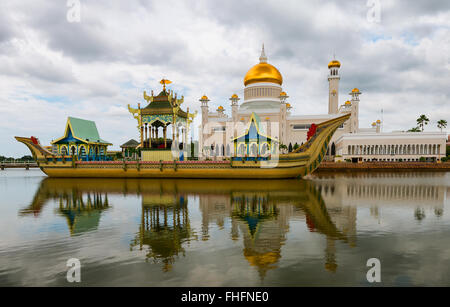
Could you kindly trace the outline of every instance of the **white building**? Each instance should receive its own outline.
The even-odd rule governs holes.
[[[341,157],[336,158],[340,160],[350,159],[354,162],[361,161],[419,161],[422,156],[428,161],[437,161],[446,156],[446,141],[447,135],[443,132],[392,132],[388,133],[374,132],[360,132],[355,134],[342,134],[337,141],[336,154]]]
[[[243,102],[239,104],[240,99],[235,93],[230,97],[231,118],[226,113],[222,105],[214,113],[209,110],[209,98],[205,95],[201,98],[202,122],[199,132],[199,157],[226,157],[234,155],[231,140],[244,131],[253,112],[259,116],[262,128],[267,135],[277,139],[280,143],[290,147],[304,143],[307,139],[307,133],[311,125],[320,123],[347,113],[351,114],[350,119],[335,132],[328,148],[328,159],[332,159],[337,155],[345,158],[362,161],[377,159],[401,159],[409,161],[417,160],[422,156],[436,160],[445,155],[445,149],[446,133],[380,133],[381,122],[377,121],[371,128],[365,129],[359,128],[359,108],[361,92],[356,88],[349,91],[350,99],[339,105],[340,61],[334,60],[328,64],[329,72],[328,79],[329,85],[328,114],[316,115],[297,115],[291,114],[292,107],[288,101],[289,97],[282,88],[283,80],[282,76],[278,69],[269,63],[263,46],[259,62],[248,71],[244,78],[244,95]],[[389,154],[383,154],[375,158],[373,154],[367,154],[371,149],[365,150],[366,146],[375,146],[373,150],[385,149],[385,145],[389,145]],[[413,145],[426,145],[428,149],[421,151],[420,147],[415,151],[410,150],[408,155],[404,154]],[[354,151],[348,151],[350,145],[359,148],[358,155],[353,154]],[[395,152],[393,157],[390,152]]]

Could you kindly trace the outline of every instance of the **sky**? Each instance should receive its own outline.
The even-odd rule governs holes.
[[[169,0],[162,1],[70,0],[1,0],[0,5],[0,155],[19,157],[29,153],[26,147],[14,140],[14,136],[37,136],[44,145],[63,135],[67,116],[95,120],[102,138],[113,143],[113,150],[131,138],[138,139],[137,123],[128,111],[127,106],[137,107],[138,102],[144,104],[143,91],[160,93],[162,77],[172,80],[170,88],[185,98],[183,108],[199,112],[195,125],[200,123],[200,97],[205,93],[210,99],[210,111],[222,105],[229,114],[231,110],[229,98],[234,92],[243,97],[243,79],[247,71],[257,63],[263,42],[269,62],[279,69],[283,77],[283,90],[287,92],[295,115],[326,114],[328,106],[328,63],[334,56],[341,62],[340,105],[349,99],[348,92],[355,87],[361,89],[360,127],[368,127],[383,114],[384,131],[407,130],[415,126],[418,115],[425,114],[431,119],[424,131],[437,131],[437,120],[444,119],[450,122],[450,1],[364,0],[334,1],[261,0],[257,1]]]

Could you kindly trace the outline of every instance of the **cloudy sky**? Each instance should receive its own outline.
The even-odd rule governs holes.
[[[181,0],[150,1],[138,0],[119,1],[103,0],[93,1],[81,0],[80,20],[73,22],[73,8],[68,6],[73,0],[45,1],[39,0],[27,1],[1,0],[0,5],[0,155],[17,156],[28,154],[26,147],[14,141],[13,136],[38,136],[44,145],[63,134],[67,115],[95,120],[103,138],[114,143],[113,149],[131,138],[138,138],[137,124],[127,110],[127,104],[143,103],[142,90],[160,90],[159,80],[164,77],[173,81],[171,88],[186,98],[184,107],[200,111],[198,99],[204,94],[209,96],[212,109],[222,105],[230,112],[228,97],[234,93],[243,96],[243,78],[248,69],[258,62],[261,44],[265,44],[269,62],[279,69],[284,78],[283,89],[289,94],[294,114],[322,114],[327,112],[327,65],[334,53],[341,64],[340,103],[346,102],[350,89],[357,87],[363,92],[360,108],[360,126],[367,127],[384,112],[384,131],[410,129],[420,114],[427,114],[431,121],[426,130],[437,130],[436,123],[441,118],[450,122],[450,1],[425,0],[421,1],[354,0],[344,1],[263,1],[229,0],[225,1]]]

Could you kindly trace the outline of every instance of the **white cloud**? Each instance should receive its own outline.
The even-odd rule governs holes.
[[[345,101],[348,90],[356,86],[363,91],[360,122],[368,127],[384,108],[385,130],[410,129],[419,114],[427,114],[432,121],[426,129],[435,130],[436,121],[442,118],[450,120],[449,96],[450,62],[450,4],[440,1],[428,1],[424,4],[407,1],[381,1],[381,23],[368,23],[366,1],[356,0],[345,2],[320,1],[301,3],[297,1],[265,1],[261,2],[239,1],[214,2],[206,1],[126,1],[82,1],[81,23],[69,23],[66,18],[67,8],[65,1],[37,1],[29,2],[3,1],[0,5],[0,122],[0,155],[27,155],[27,149],[13,140],[14,135],[37,135],[45,144],[62,134],[67,116],[76,116],[96,120],[102,137],[114,143],[114,148],[131,138],[137,138],[136,123],[125,107],[142,102],[142,90],[160,90],[159,79],[165,77],[174,81],[172,88],[185,98],[185,107],[199,111],[198,98],[205,93],[210,97],[212,110],[222,104],[228,112],[231,93],[243,94],[242,80],[247,70],[257,62],[261,42],[265,43],[270,62],[279,68],[284,78],[284,88],[288,93],[296,114],[314,114],[327,112],[327,64],[334,52],[342,64],[341,101]]]

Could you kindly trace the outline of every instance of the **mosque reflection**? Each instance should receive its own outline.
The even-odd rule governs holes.
[[[393,175],[385,185],[376,176],[347,178],[329,177],[325,175],[311,181],[301,180],[259,180],[255,181],[235,180],[176,180],[162,179],[158,180],[118,179],[60,179],[48,178],[43,180],[30,205],[20,211],[20,215],[40,216],[44,207],[52,200],[55,204],[55,213],[66,218],[71,235],[80,235],[98,228],[102,214],[114,208],[114,200],[121,196],[140,200],[140,220],[135,237],[130,242],[131,249],[145,250],[146,260],[161,264],[163,271],[170,271],[178,257],[184,256],[191,241],[205,241],[215,239],[209,235],[214,223],[220,231],[228,231],[230,240],[241,241],[243,245],[242,253],[249,264],[257,270],[262,280],[268,271],[278,266],[292,221],[304,221],[307,230],[313,234],[323,238],[323,261],[324,268],[332,273],[338,270],[337,249],[343,246],[354,247],[357,243],[357,209],[363,203],[370,207],[371,214],[377,218],[380,209],[387,199],[394,204],[410,206],[416,219],[425,218],[424,203],[432,206],[436,215],[442,214],[446,192],[445,188],[417,185],[410,181],[406,183]],[[201,228],[191,226],[191,218],[200,223],[190,212],[198,207],[200,214]]]

